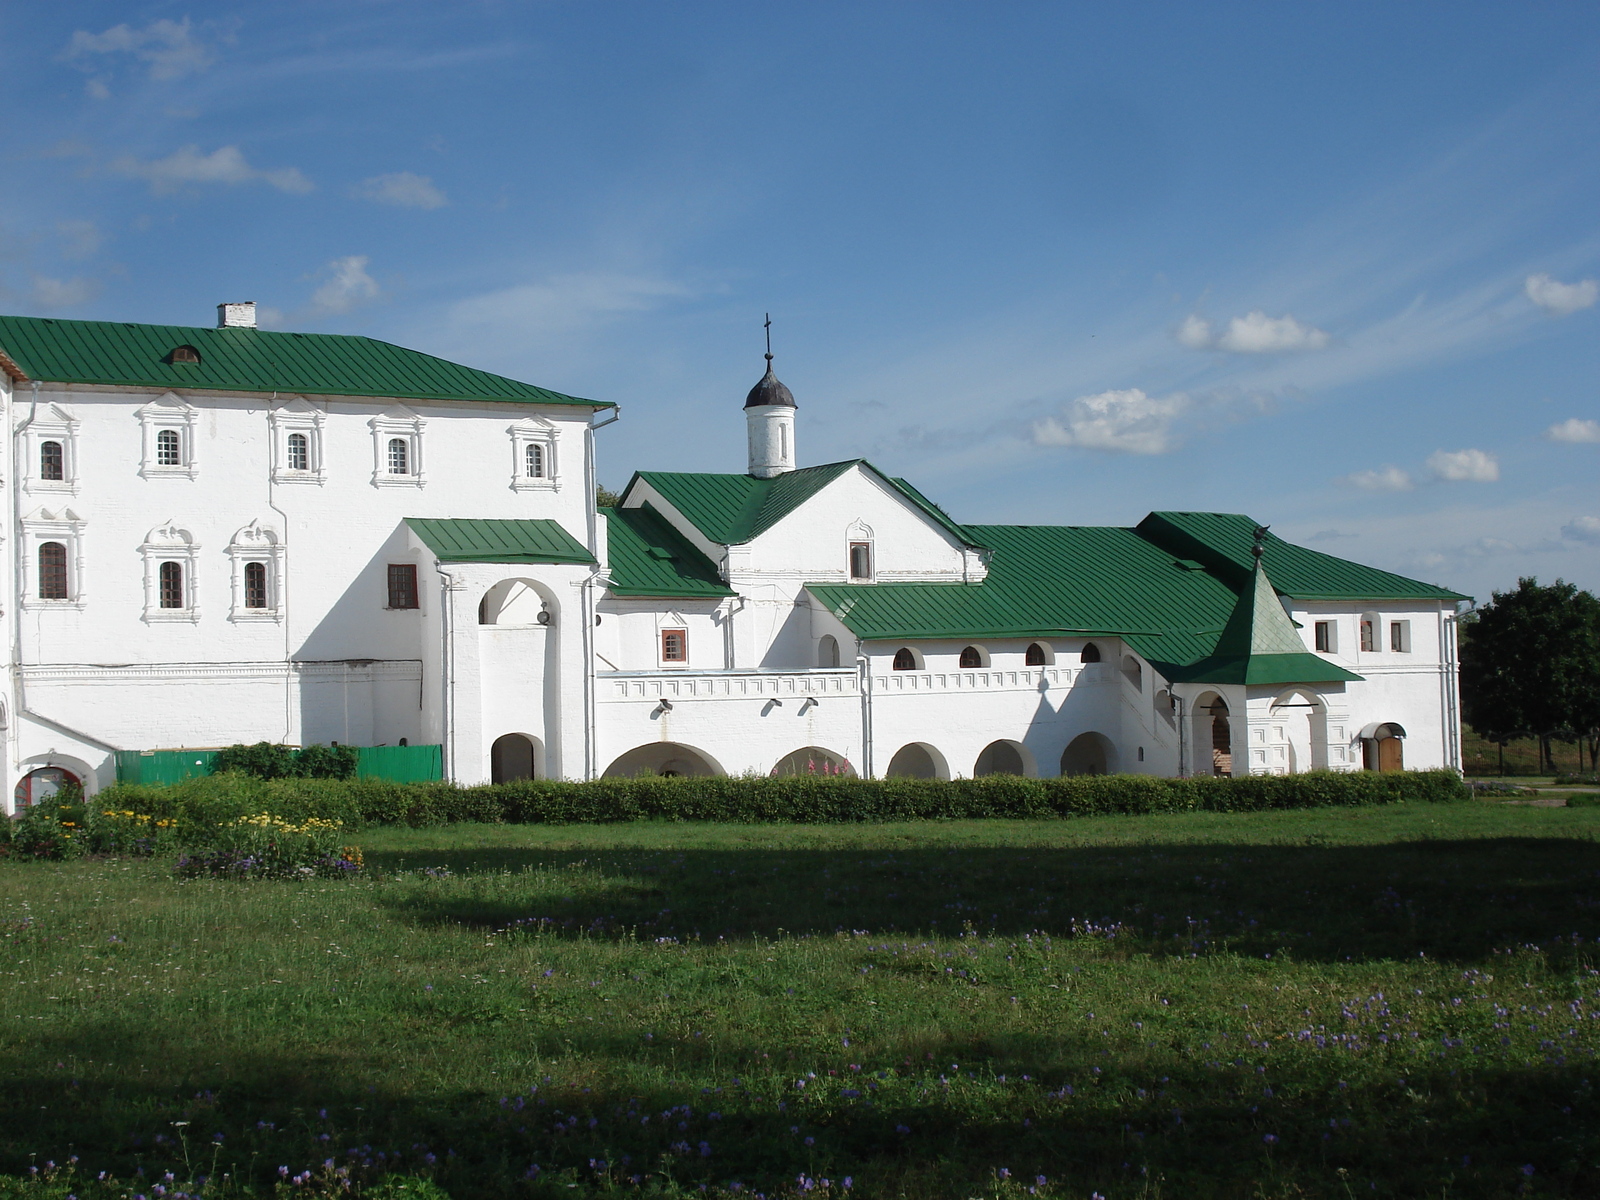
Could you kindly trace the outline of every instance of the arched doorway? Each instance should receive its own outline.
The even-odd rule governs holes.
[[[1196,699],[1193,711],[1193,773],[1198,776],[1232,777],[1233,772],[1232,738],[1230,709],[1225,700],[1216,692],[1207,692]]]
[[[1032,758],[1020,743],[1002,739],[991,743],[981,752],[976,761],[973,771],[974,778],[994,775],[1034,776],[1038,773],[1032,766]]]
[[[478,623],[484,625],[517,626],[539,625],[546,626],[554,623],[558,607],[554,597],[545,593],[532,580],[517,578],[500,581],[487,590],[479,602]]]
[[[1109,739],[1099,733],[1088,732],[1079,735],[1071,741],[1063,752],[1060,761],[1060,774],[1065,776],[1109,774],[1115,768],[1115,749]]]
[[[948,768],[942,755],[930,745],[923,743],[910,743],[900,748],[891,759],[886,772],[887,778],[949,779]]]
[[[508,733],[496,739],[491,748],[491,778],[493,783],[502,783],[536,778],[538,761],[537,750],[534,740],[520,733]]]
[[[1365,769],[1383,772],[1404,770],[1403,741],[1407,732],[1397,723],[1390,722],[1371,725],[1364,728],[1361,733],[1363,749],[1363,765]]]
[[[836,668],[840,666],[840,651],[838,642],[832,635],[824,635],[818,642],[818,666],[822,668]]]
[[[808,746],[797,750],[779,759],[771,772],[773,776],[830,776],[856,777],[856,771],[844,757],[820,747]]]
[[[605,777],[633,777],[650,774],[667,777],[705,777],[726,775],[724,770],[708,755],[690,746],[672,742],[659,742],[636,747],[617,758],[604,772]]]
[[[1281,723],[1287,745],[1287,773],[1295,773],[1326,769],[1328,764],[1326,705],[1313,693],[1302,690],[1292,690],[1275,699],[1270,715]]]
[[[61,767],[46,766],[33,769],[20,779],[14,791],[14,803],[17,811],[51,800],[67,787],[81,788],[81,781],[77,775]]]

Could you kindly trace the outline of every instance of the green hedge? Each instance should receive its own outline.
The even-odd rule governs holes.
[[[651,819],[753,823],[830,823],[919,819],[1067,817],[1127,813],[1203,811],[1220,812],[1463,800],[1472,794],[1455,771],[1355,772],[1178,780],[1136,775],[1082,776],[1042,779],[999,776],[950,781],[816,777],[669,778],[648,776],[579,782],[536,780],[470,787],[441,783],[403,784],[383,780],[257,779],[235,774],[187,780],[174,786],[118,785],[98,794],[95,805],[177,819],[179,829],[251,812],[270,812],[293,819],[314,816],[357,824],[431,826],[457,822],[516,823],[588,823]]]

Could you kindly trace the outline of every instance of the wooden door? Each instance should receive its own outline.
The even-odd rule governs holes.
[[[1378,739],[1378,771],[1398,771],[1403,770],[1403,743],[1401,739],[1394,737]]]

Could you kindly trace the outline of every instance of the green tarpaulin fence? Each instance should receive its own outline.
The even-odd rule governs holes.
[[[171,784],[186,779],[209,774],[216,749],[201,750],[117,751],[116,756],[117,782],[133,784]],[[426,782],[442,779],[442,746],[432,745],[358,747],[357,777],[385,779],[400,782]]]

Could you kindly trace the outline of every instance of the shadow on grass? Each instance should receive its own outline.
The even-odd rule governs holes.
[[[909,1045],[855,1073],[843,1058],[800,1064],[818,1073],[807,1085],[760,1097],[733,1085],[740,1062],[754,1063],[765,1052],[754,1043],[723,1046],[728,1075],[706,1090],[617,1089],[585,1077],[506,1079],[504,1095],[362,1083],[385,1076],[379,1048],[364,1062],[336,1056],[267,1054],[240,1045],[214,1066],[175,1045],[154,1069],[135,1074],[67,1068],[67,1060],[124,1061],[141,1034],[137,1021],[124,1018],[0,1051],[8,1114],[0,1130],[0,1171],[25,1172],[30,1160],[79,1154],[86,1172],[227,1174],[265,1184],[330,1160],[369,1180],[391,1170],[427,1170],[457,1197],[527,1195],[526,1170],[538,1162],[543,1181],[577,1182],[583,1195],[634,1174],[668,1175],[688,1193],[703,1182],[773,1185],[800,1175],[854,1177],[857,1195],[968,1196],[1000,1167],[1069,1184],[1069,1195],[1137,1196],[1146,1180],[1164,1180],[1164,1196],[1343,1195],[1340,1170],[1357,1194],[1483,1196],[1514,1195],[1533,1165],[1540,1195],[1593,1196],[1600,1188],[1592,1066],[1503,1064],[1485,1055],[1349,1085],[1340,1080],[1361,1070],[1342,1049],[1287,1062],[1255,1054],[1206,1065],[1156,1046],[1135,1055],[1108,1056],[1096,1043],[1068,1036],[1011,1040],[998,1060],[982,1040],[942,1043],[936,1053]],[[579,1050],[620,1056],[625,1050],[596,1039]]]
[[[1010,936],[1032,931],[1067,937],[1090,922],[1121,945],[1147,953],[1184,955],[1226,949],[1248,955],[1287,954],[1303,962],[1427,957],[1473,964],[1511,946],[1575,947],[1600,936],[1600,844],[1581,839],[1501,838],[1343,846],[1229,845],[1028,849],[560,851],[478,850],[370,854],[368,863],[381,870],[444,868],[461,878],[448,887],[424,888],[383,900],[406,921],[598,936],[716,940],[858,931],[905,936],[956,935],[965,929]],[[474,890],[469,876],[508,873],[492,886]]]

